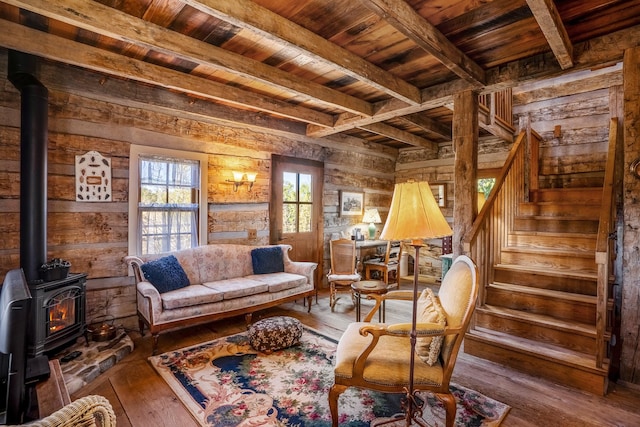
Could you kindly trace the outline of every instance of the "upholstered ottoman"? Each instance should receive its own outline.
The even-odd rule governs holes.
[[[256,322],[250,326],[248,331],[249,343],[255,350],[268,353],[289,347],[298,343],[303,333],[303,326],[297,319],[287,316],[274,316],[276,317],[267,318]]]

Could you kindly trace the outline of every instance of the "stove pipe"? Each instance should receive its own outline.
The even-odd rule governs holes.
[[[20,52],[10,50],[8,57],[8,79],[21,92],[20,177],[20,265],[29,284],[39,279],[39,267],[46,262],[47,252],[47,156],[48,134],[48,91],[35,76],[37,65],[37,57]]]

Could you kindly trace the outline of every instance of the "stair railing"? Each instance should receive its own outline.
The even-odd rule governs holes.
[[[619,141],[618,130],[618,119],[613,117],[610,121],[609,142],[602,197],[596,246],[597,282],[596,343],[596,367],[601,368],[607,355],[607,349],[609,328],[613,323],[611,316],[612,310],[608,304],[610,296],[609,279],[615,257],[615,244],[611,237],[615,234],[616,220],[616,209],[614,185],[617,166],[620,161],[620,150],[617,149]]]
[[[479,270],[478,279],[480,283],[478,302],[478,306],[484,305],[486,300],[486,287],[492,283],[494,275],[493,266],[500,263],[501,249],[506,246],[509,232],[513,230],[519,204],[525,200],[525,177],[527,173],[527,153],[525,147],[527,132],[523,130],[518,136],[493,187],[489,196],[475,220],[472,227],[465,235],[462,240],[464,254],[473,259],[477,265]],[[531,144],[538,144],[539,136],[531,130]]]

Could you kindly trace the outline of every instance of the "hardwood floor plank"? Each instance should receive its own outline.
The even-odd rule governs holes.
[[[607,396],[598,396],[561,386],[533,376],[524,374],[499,364],[461,353],[453,374],[453,381],[512,406],[501,427],[571,427],[640,426],[640,389],[614,384]],[[161,426],[196,426],[195,421],[166,384],[146,360],[151,355],[151,337],[147,333],[143,338],[136,332],[130,332],[136,348],[121,361],[74,395],[73,399],[90,394],[101,394],[109,399],[118,417],[118,426],[132,427]],[[318,304],[314,304],[310,314],[301,301],[285,304],[254,314],[254,321],[270,316],[283,315],[295,317],[309,327],[337,340],[349,322],[355,321],[355,309],[347,294],[337,302],[334,313],[330,310],[327,291],[321,291]],[[160,335],[159,352],[165,352],[245,331],[246,327],[243,316]],[[386,322],[409,321],[411,303],[395,302],[386,305]],[[374,303],[363,299],[362,313],[367,313]],[[402,284],[402,289],[409,289],[410,285]]]
[[[146,360],[141,360],[131,366],[132,370],[121,371],[109,380],[112,385],[125,412],[128,419],[132,426],[179,426],[186,427],[199,425],[197,423],[160,376],[156,373]]]

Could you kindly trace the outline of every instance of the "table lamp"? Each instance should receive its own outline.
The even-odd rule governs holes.
[[[411,244],[415,249],[414,268],[412,322],[410,337],[411,350],[409,386],[404,407],[406,411],[405,417],[408,427],[414,420],[423,426],[419,416],[421,410],[415,397],[414,382],[415,350],[417,335],[416,329],[418,288],[419,254],[420,247],[424,246],[423,239],[431,239],[447,236],[453,233],[442,213],[427,182],[417,182],[411,181],[395,185],[391,206],[387,219],[380,236],[384,240],[411,240]]]
[[[378,211],[376,208],[372,208],[366,210],[363,217],[363,223],[369,223],[368,232],[369,230],[369,237],[372,241],[375,237],[376,228],[374,224],[377,223],[381,223],[381,219]]]

